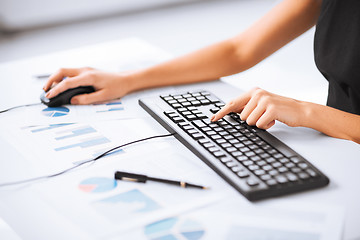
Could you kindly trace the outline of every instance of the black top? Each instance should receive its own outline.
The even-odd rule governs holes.
[[[314,43],[315,57],[315,61],[318,68],[323,75],[329,82],[328,98],[327,105],[351,113],[360,114],[360,0],[323,0],[321,12],[317,23]]]

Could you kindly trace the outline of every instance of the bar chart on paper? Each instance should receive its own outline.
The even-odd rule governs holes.
[[[23,146],[29,145],[26,143],[34,143],[30,149],[37,157],[36,159],[46,159],[44,164],[56,164],[69,166],[69,165],[78,164],[93,159],[116,145],[110,137],[103,133],[94,125],[85,123],[58,123],[54,124],[51,124],[35,126],[28,126],[20,128],[19,134],[23,137],[20,138],[24,142]],[[111,153],[104,157],[113,156],[124,153],[123,149],[119,149]]]
[[[198,240],[202,239],[205,234],[205,231],[201,225],[201,224],[195,221],[189,219],[169,218],[167,219],[150,224],[145,227],[144,232],[147,237],[152,240],[161,239],[185,240]]]
[[[96,108],[97,106],[96,113],[102,113],[118,111],[123,111],[124,109],[124,107],[121,101],[119,100],[117,101],[115,101],[100,105],[95,105]]]

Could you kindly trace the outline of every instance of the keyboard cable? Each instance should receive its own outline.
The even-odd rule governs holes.
[[[110,149],[106,151],[94,158],[80,163],[76,165],[60,171],[56,173],[37,177],[22,180],[11,182],[4,183],[0,183],[0,188],[3,187],[18,185],[22,184],[29,183],[40,180],[45,179],[51,178],[62,175],[88,163],[94,163],[100,159],[114,151],[127,146],[137,143],[153,139],[159,138],[163,138],[173,136],[177,133],[170,133],[168,134],[157,135],[153,136],[147,137],[129,142],[115,147]]]

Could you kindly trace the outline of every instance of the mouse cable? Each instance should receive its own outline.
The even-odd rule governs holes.
[[[26,107],[38,105],[43,104],[39,102],[38,103],[28,104],[16,106],[3,110],[0,111],[0,115],[2,113],[4,113],[11,110],[23,107]]]
[[[177,133],[168,133],[170,134],[157,135],[140,139],[130,142],[123,144],[108,150],[96,157],[92,159],[85,161],[82,162],[76,165],[66,169],[53,174],[36,177],[17,181],[5,183],[0,183],[0,188],[10,186],[22,184],[32,182],[43,179],[52,178],[66,173],[79,167],[88,163],[93,163],[107,155],[112,152],[118,149],[122,148],[126,146],[156,138],[161,138],[166,137],[173,136]]]

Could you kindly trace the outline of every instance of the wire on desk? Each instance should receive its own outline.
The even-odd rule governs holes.
[[[21,105],[12,107],[4,110],[0,111],[0,114],[17,108],[26,107],[38,105],[42,104],[39,102],[40,103],[36,103]]]
[[[32,182],[39,180],[44,179],[55,177],[66,173],[79,167],[88,163],[93,163],[110,153],[120,148],[122,148],[126,146],[141,142],[156,138],[160,138],[167,137],[175,135],[175,133],[168,133],[170,134],[157,135],[140,139],[120,145],[109,150],[92,159],[82,162],[76,165],[61,171],[53,174],[26,179],[12,182],[4,183],[0,183],[0,187],[3,187],[17,185]]]

